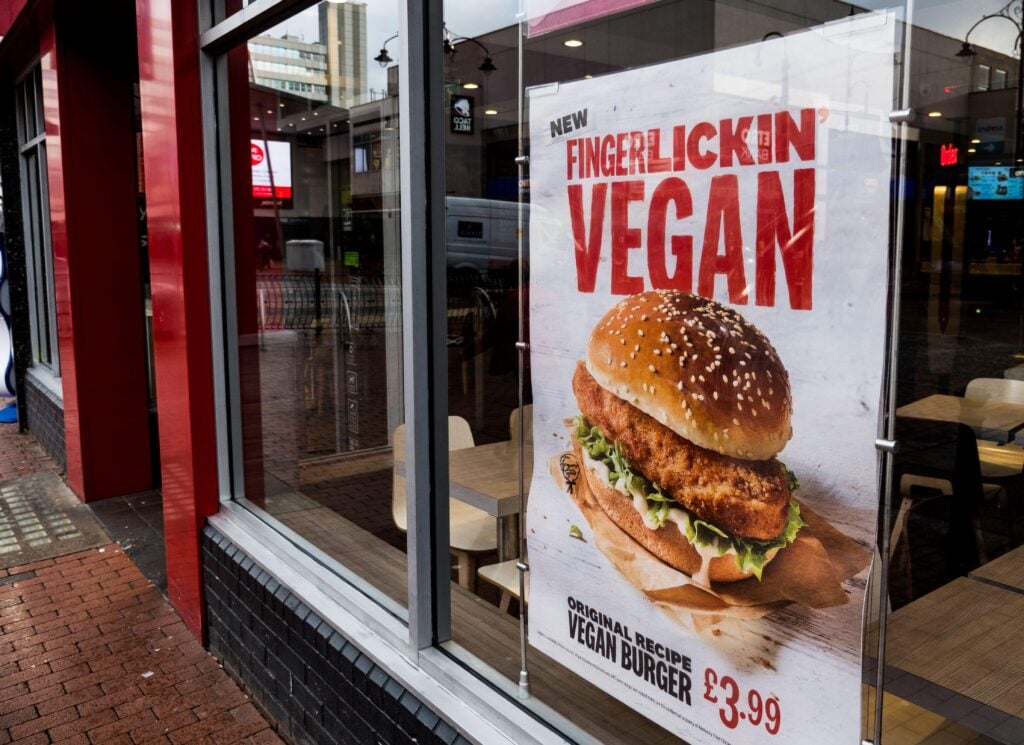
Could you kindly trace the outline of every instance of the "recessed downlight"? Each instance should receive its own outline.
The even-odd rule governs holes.
[[[493,116],[498,114],[498,111],[495,109],[484,109],[484,114],[489,116]]]
[[[563,40],[563,45],[570,48],[577,48],[583,46],[584,42],[582,40],[574,39],[569,39],[564,41]]]
[[[471,82],[463,83],[463,89],[474,90],[479,88],[479,84]]]

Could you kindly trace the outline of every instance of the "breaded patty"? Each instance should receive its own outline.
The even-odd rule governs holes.
[[[599,427],[609,440],[617,441],[626,457],[645,477],[658,484],[662,490],[695,515],[740,537],[768,540],[778,536],[786,523],[791,492],[785,471],[777,460],[755,461],[740,460],[698,447],[599,385],[580,361],[573,379],[573,388],[583,415],[593,424]]]

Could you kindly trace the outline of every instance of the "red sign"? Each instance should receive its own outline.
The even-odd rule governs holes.
[[[940,166],[950,166],[957,165],[959,156],[959,150],[955,145],[951,144],[941,145],[940,152]]]
[[[265,156],[262,148],[257,143],[251,143],[251,164],[254,166],[259,164],[263,161]]]

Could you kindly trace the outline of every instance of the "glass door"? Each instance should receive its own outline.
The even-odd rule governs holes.
[[[1021,109],[1021,6],[1019,2],[915,2],[906,41],[904,170],[893,388],[895,451],[882,542],[888,567],[883,646],[882,743],[1019,743],[1024,737],[1024,676],[1019,661],[1024,653],[1024,548],[1020,547],[1024,450],[1018,440],[1024,421],[1024,315],[1021,262],[1024,167]]]

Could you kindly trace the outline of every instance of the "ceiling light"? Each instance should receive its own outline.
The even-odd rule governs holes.
[[[974,138],[975,139],[971,139],[970,142],[972,144],[979,144],[981,143],[980,139]]]
[[[259,117],[255,116],[253,117],[253,121],[259,121]]]
[[[463,88],[470,90],[478,89],[479,88],[479,84],[471,82],[468,82],[463,84]]]
[[[975,148],[968,148],[967,151],[967,153],[972,154],[977,152]]]
[[[942,113],[938,111],[932,111],[928,113],[928,117],[933,118],[940,118],[942,115]]]
[[[498,111],[495,109],[485,109],[484,112],[485,115],[493,116],[498,114]]]
[[[575,39],[568,39],[563,42],[563,45],[570,48],[577,48],[583,46],[583,41]]]
[[[274,112],[271,110],[267,110],[266,113],[271,114]]]

